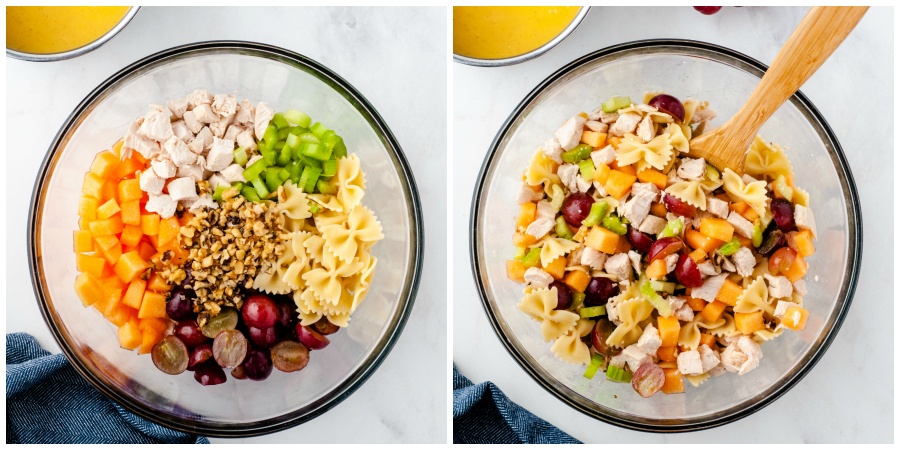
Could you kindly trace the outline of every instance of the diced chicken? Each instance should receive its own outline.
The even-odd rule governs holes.
[[[166,141],[164,145],[164,148],[172,162],[178,167],[195,163],[197,159],[197,155],[191,151],[185,143],[173,135],[173,136]]]
[[[567,267],[572,266],[582,265],[581,260],[585,246],[583,244],[579,244],[577,248],[568,253],[567,258]]]
[[[773,316],[779,319],[782,319],[787,309],[792,306],[797,306],[797,304],[791,301],[778,300],[774,311]]]
[[[162,178],[167,179],[175,176],[177,169],[173,162],[167,158],[163,159],[157,160],[152,160],[150,163],[151,166],[156,175]]]
[[[642,195],[649,196],[652,201],[655,201],[659,190],[655,184],[651,183],[633,183],[631,192],[632,196]]]
[[[669,304],[672,310],[676,310],[680,308],[686,304],[686,298],[679,296],[675,295],[671,295],[665,298]]]
[[[724,367],[720,364],[709,370],[708,373],[711,377],[717,377],[722,375],[726,373],[726,371]]]
[[[555,220],[557,210],[551,202],[547,200],[542,200],[537,203],[536,212],[536,218],[548,218],[552,220]]]
[[[204,208],[209,209],[218,209],[218,203],[213,200],[210,194],[203,194],[196,199],[192,201],[188,208],[191,213],[195,213]]]
[[[607,273],[614,276],[619,281],[631,279],[631,264],[627,254],[623,253],[620,253],[607,257],[604,268]]]
[[[151,111],[156,112],[162,113],[166,115],[170,122],[177,119],[168,107],[163,105],[155,104],[150,104],[149,107]]]
[[[635,371],[644,363],[653,361],[652,357],[638,348],[637,344],[632,344],[625,348],[621,353],[624,357],[628,366],[633,373]]]
[[[659,331],[650,323],[643,331],[635,346],[644,353],[650,355],[655,355],[662,343]]]
[[[211,147],[215,137],[211,131],[208,127],[204,126],[197,134],[192,144],[194,144],[191,148],[193,152],[200,154]]]
[[[194,135],[190,131],[183,120],[179,120],[172,123],[173,134],[178,138],[185,142],[189,142],[193,139]]]
[[[793,291],[793,286],[790,280],[783,276],[775,276],[768,274],[764,274],[764,277],[768,285],[768,292],[770,297],[778,299],[783,298],[791,298]]]
[[[730,259],[717,255],[717,258],[720,258],[719,262],[720,262],[722,271],[725,271],[733,273],[736,272],[736,268],[734,264],[732,263]]]
[[[259,140],[263,138],[265,131],[274,115],[274,110],[270,106],[263,102],[257,104],[255,111],[254,124],[254,130],[256,138]]]
[[[160,215],[161,218],[165,219],[173,216],[177,208],[178,203],[167,194],[149,194],[149,198],[144,208],[149,212],[154,212]]]
[[[642,232],[655,235],[660,233],[664,229],[667,224],[666,220],[656,216],[652,215],[648,215],[639,225],[638,230]]]
[[[707,211],[716,216],[720,218],[726,219],[730,212],[727,202],[716,197],[708,196],[707,199]]]
[[[698,352],[700,357],[701,363],[701,368],[704,373],[720,365],[721,361],[717,352],[709,347],[708,345],[704,344],[698,347]]]
[[[741,246],[732,257],[737,273],[743,277],[747,277],[751,275],[756,264],[756,260],[752,252],[749,248]]]
[[[703,276],[713,276],[719,274],[719,271],[711,261],[706,261],[697,265],[702,277]]]
[[[557,174],[562,182],[570,191],[583,193],[588,191],[591,186],[590,182],[581,177],[579,168],[577,164],[566,163],[558,167]]]
[[[815,238],[817,234],[815,220],[811,209],[801,205],[795,205],[794,214],[794,220],[797,227],[801,229],[809,229]]]
[[[234,159],[234,141],[222,139],[215,137],[211,148],[206,158],[206,169],[215,172],[220,171],[233,163]]]
[[[735,211],[731,211],[727,218],[727,222],[732,225],[737,233],[746,238],[752,239],[754,225],[753,224]]]
[[[539,200],[543,197],[543,193],[537,193],[532,190],[530,186],[523,182],[520,187],[519,191],[516,198],[517,204],[522,204]]]
[[[675,268],[680,257],[678,253],[666,256],[664,260],[666,264],[666,273],[668,274],[672,272]]]
[[[567,120],[555,131],[554,136],[563,150],[568,151],[578,145],[582,136],[583,130],[586,120],[582,115],[576,115]]]
[[[538,267],[532,267],[527,269],[524,275],[524,278],[528,286],[532,287],[534,289],[545,289],[555,280],[549,273]]]
[[[623,353],[618,353],[620,354],[615,355],[610,358],[609,365],[618,367],[619,368],[624,368],[627,364],[627,360]]]
[[[243,175],[244,168],[237,164],[231,164],[225,168],[220,171],[221,176],[223,176],[229,183],[242,182],[247,182]]]
[[[685,157],[677,170],[677,175],[682,178],[688,180],[699,180],[704,178],[706,171],[706,162],[704,158],[693,159]]]
[[[600,198],[606,197],[608,194],[605,189],[603,185],[599,183],[600,182],[596,180],[592,180],[592,185],[595,189],[596,193],[594,196],[595,199]]]
[[[220,186],[225,186],[226,188],[231,186],[231,184],[225,177],[218,173],[211,176],[208,180],[210,187],[213,192]]]
[[[542,153],[549,158],[558,164],[560,164],[563,162],[561,156],[563,150],[559,143],[554,136],[546,140],[541,148]]]
[[[636,134],[644,143],[648,142],[654,138],[656,134],[656,126],[652,119],[650,115],[646,115],[639,123],[636,130]]]
[[[235,115],[237,110],[237,101],[234,95],[216,94],[211,105],[213,112],[223,117],[227,117]]]
[[[542,218],[534,221],[527,227],[525,233],[534,237],[540,239],[546,235],[550,230],[554,228],[555,223],[552,219]]]
[[[611,145],[607,145],[602,149],[591,153],[591,158],[596,168],[602,165],[608,165],[615,161],[616,155],[616,151]]]
[[[237,108],[235,115],[235,123],[241,126],[245,126],[245,127],[253,125],[254,112],[255,110],[251,103],[245,98]]]
[[[627,254],[635,273],[637,274],[641,272],[641,261],[642,257],[641,254],[633,250],[629,250]]]
[[[250,129],[246,129],[240,133],[236,137],[236,141],[238,146],[242,147],[248,151],[257,150],[257,144]]]
[[[182,119],[183,115],[188,109],[188,102],[186,98],[179,98],[177,99],[173,99],[167,102],[167,106],[170,111],[177,119]]]
[[[759,345],[748,336],[741,336],[736,343],[729,344],[721,354],[721,361],[724,368],[730,372],[737,372],[740,376],[756,368],[759,364],[762,354]]]
[[[624,136],[627,133],[633,133],[642,119],[642,115],[634,112],[629,112],[620,115],[613,125],[609,129],[609,134],[620,137]]]
[[[598,118],[602,123],[607,124],[611,124],[617,121],[619,117],[619,115],[617,112],[607,113],[601,110]]]
[[[797,294],[801,296],[805,296],[807,293],[807,289],[805,280],[801,279],[798,280],[794,282],[793,283],[793,287]]]
[[[211,131],[214,137],[224,138],[227,129],[230,124],[230,118],[226,119],[223,119],[217,122],[209,124],[209,128]]]
[[[677,361],[678,370],[684,375],[699,375],[704,373],[699,352],[696,350],[688,350],[678,354]]]
[[[632,188],[632,198],[625,203],[623,214],[632,224],[641,224],[648,215],[650,210],[651,204],[656,200],[658,189],[651,183],[635,183]]]
[[[195,108],[200,105],[206,104],[207,105],[211,104],[213,97],[210,93],[205,90],[196,90],[189,94],[186,99],[188,104],[188,108],[191,109]]]
[[[179,177],[185,177],[193,179],[195,181],[200,181],[204,179],[205,172],[204,167],[200,164],[196,163],[194,164],[184,165],[178,168],[176,176]],[[197,159],[203,159],[202,155]]]
[[[674,315],[679,320],[683,322],[689,322],[694,319],[694,312],[689,305],[683,304],[682,306],[675,310]]]
[[[711,276],[703,281],[703,284],[698,288],[694,288],[691,293],[692,298],[699,298],[711,302],[715,300],[716,296],[719,292],[724,284],[727,274],[718,274],[720,275]]]
[[[592,131],[596,132],[605,133],[608,131],[609,126],[602,122],[595,120],[589,120],[585,122],[585,127]]]
[[[149,194],[161,194],[166,182],[166,178],[162,178],[157,174],[156,174],[152,167],[141,172],[139,179],[139,185],[142,191],[146,192]]]
[[[691,118],[691,123],[694,124],[711,120],[717,116],[716,112],[708,108],[700,108],[696,110]]]
[[[196,190],[196,180],[190,177],[182,177],[171,180],[168,184],[168,192],[172,199],[176,201],[194,199],[198,198]]]
[[[260,155],[258,154],[249,158],[249,159],[245,167],[249,167],[255,163],[257,161],[262,159],[264,158]]]
[[[195,134],[199,133],[204,126],[204,124],[197,120],[195,115],[193,111],[186,111],[183,115],[183,119],[187,127],[191,132]]]
[[[174,135],[169,117],[169,112],[154,110],[144,116],[144,120],[139,127],[138,134],[145,138],[161,142],[165,141]]]
[[[699,229],[702,219],[709,218],[713,217],[713,215],[706,211],[698,210],[695,214],[691,220],[692,225],[694,229]]]
[[[667,185],[671,185],[679,182],[684,181],[681,177],[677,176],[677,170],[672,170],[668,173],[667,177],[668,177]]]
[[[213,112],[211,106],[206,104],[198,105],[198,106],[191,110],[196,120],[204,124],[209,124],[217,122],[220,120],[220,117]]]
[[[580,263],[589,267],[593,270],[603,270],[607,258],[607,254],[598,251],[590,247],[585,246],[581,256]]]
[[[228,139],[236,141],[239,134],[245,130],[241,127],[233,124],[229,125],[223,136],[223,139]]]

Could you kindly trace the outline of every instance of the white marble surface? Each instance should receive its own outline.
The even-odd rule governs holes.
[[[823,358],[797,386],[763,410],[737,422],[710,430],[682,434],[662,435],[625,430],[590,418],[562,403],[532,380],[505,351],[486,318],[472,279],[468,245],[468,211],[478,171],[465,169],[479,164],[500,126],[522,98],[544,78],[569,61],[603,47],[629,41],[652,38],[680,38],[706,41],[738,50],[765,63],[770,63],[807,8],[727,7],[715,16],[703,16],[687,6],[663,8],[618,8],[594,7],[580,27],[564,42],[539,58],[514,66],[499,68],[475,68],[453,63],[453,210],[459,212],[453,223],[454,287],[453,358],[460,371],[474,382],[494,381],[511,399],[586,443],[792,443],[815,442],[845,443],[893,441],[894,348],[893,331],[893,171],[893,9],[873,7],[846,41],[802,89],[831,125],[843,147],[860,191],[864,228],[863,262],[855,298],[840,332]]]
[[[445,287],[446,183],[447,97],[446,8],[166,8],[144,7],[121,33],[96,51],[66,62],[30,63],[6,58],[7,165],[6,226],[7,332],[25,331],[35,336],[45,348],[55,353],[60,351],[41,318],[29,281],[25,248],[26,222],[30,190],[45,152],[58,129],[79,101],[108,76],[138,59],[164,49],[197,41],[221,39],[257,41],[293,50],[326,65],[356,87],[380,113],[404,149],[418,183],[425,219],[425,261],[419,294],[402,335],[377,371],[352,396],[318,418],[286,431],[255,438],[211,441],[234,443],[300,443],[447,442],[448,372]]]

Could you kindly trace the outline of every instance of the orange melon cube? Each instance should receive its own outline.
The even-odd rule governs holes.
[[[97,154],[92,163],[89,171],[101,178],[109,178],[114,172],[119,162],[119,159],[117,155],[110,151],[105,151]]]
[[[146,235],[156,236],[159,233],[160,217],[158,214],[146,214],[140,216],[140,223],[143,234]]]
[[[631,244],[628,239],[623,236],[618,240],[616,247],[615,253],[626,253],[632,250]]]
[[[86,272],[97,278],[99,278],[103,276],[104,267],[106,263],[105,259],[101,257],[78,253],[80,254],[76,254],[76,269],[81,272]]]
[[[122,161],[115,171],[114,178],[119,179],[128,178],[135,179],[136,173],[146,167],[146,161],[142,162],[138,159],[144,159],[138,152],[132,152],[132,157]]]
[[[511,280],[518,283],[525,283],[524,274],[527,269],[522,262],[515,260],[507,260],[506,263],[507,273],[507,277]]]
[[[684,388],[683,377],[677,368],[664,368],[665,380],[661,390],[665,394],[684,393]]]
[[[123,254],[114,266],[114,270],[119,279],[125,283],[129,283],[150,268],[149,263],[140,257],[140,256],[136,251],[132,251]]]
[[[85,307],[90,306],[101,300],[105,299],[104,291],[93,277],[87,273],[81,273],[76,276],[75,283],[75,291]]]
[[[124,224],[129,225],[141,226],[141,209],[139,200],[128,201],[123,202],[119,205],[121,209],[121,217]]]
[[[140,278],[136,278],[130,282],[121,300],[122,304],[126,305],[137,310],[140,308],[141,302],[148,282]]]
[[[653,169],[648,168],[643,170],[637,174],[637,179],[644,183],[651,183],[655,185],[658,189],[663,190],[665,189],[668,182],[668,177],[663,173]]]
[[[786,327],[796,331],[800,331],[804,329],[808,319],[809,311],[806,309],[799,306],[789,306],[786,310],[781,322]]]
[[[93,251],[93,241],[92,236],[88,230],[75,230],[73,233],[73,247],[75,252],[78,253],[89,252]]]
[[[141,332],[135,323],[130,321],[119,326],[117,334],[120,346],[125,349],[134,350],[140,346],[143,340]]]
[[[808,264],[803,257],[798,254],[791,266],[786,270],[781,273],[781,274],[789,279],[792,283],[804,277],[808,271]]]
[[[602,163],[599,167],[595,167],[594,174],[594,180],[598,182],[602,185],[605,184],[611,171],[610,167]]]
[[[82,192],[85,196],[92,197],[96,199],[102,198],[102,192],[104,183],[104,179],[91,172],[87,172],[84,177],[82,188]]]
[[[542,268],[547,272],[556,280],[562,279],[565,275],[565,270],[567,263],[567,261],[565,257],[560,256],[554,260],[547,266]]]
[[[724,219],[706,217],[708,218],[701,218],[699,230],[703,235],[726,243],[732,239],[734,232],[734,227]]]
[[[615,166],[615,169],[628,175],[635,176],[636,178],[637,173],[636,166],[632,164],[627,165],[623,166],[618,166],[618,163],[616,168]]]
[[[619,199],[621,198],[630,191],[632,186],[637,179],[636,175],[627,173],[627,172],[620,169],[611,170],[604,185],[606,192],[613,197]]]
[[[700,333],[699,345],[706,345],[712,349],[716,349],[716,337],[711,334],[707,333]]]
[[[146,354],[150,353],[155,345],[162,340],[163,336],[163,332],[152,328],[142,329],[142,340],[138,349],[138,354]]]
[[[650,214],[659,217],[665,218],[668,211],[663,203],[657,202],[652,204],[650,210]]]
[[[805,258],[815,254],[815,246],[813,241],[814,239],[810,230],[805,229],[794,233],[788,233],[788,241],[789,245],[792,244],[791,248],[795,249],[799,255]]]
[[[168,330],[169,324],[171,321],[167,318],[146,318],[144,319],[137,319],[139,328],[143,331],[149,329],[153,329],[165,334]]]
[[[660,258],[660,259],[655,260],[647,267],[645,272],[648,278],[652,280],[658,280],[666,277],[667,273],[666,263],[664,259]]]
[[[672,362],[676,362],[678,353],[677,346],[660,346],[657,351],[657,356],[661,361]]]
[[[750,313],[746,313],[734,312],[734,323],[737,331],[743,334],[750,334],[765,328],[762,311],[757,311]]]
[[[137,247],[137,251],[140,256],[145,260],[150,261],[152,257],[156,252],[156,249],[149,243],[142,240]]]
[[[134,225],[124,225],[124,227],[120,237],[120,241],[123,245],[137,248],[136,247],[141,241],[143,234],[140,226]]]
[[[106,180],[102,186],[100,195],[99,199],[102,201],[113,199],[118,201],[117,194],[117,182],[110,180]]]
[[[692,229],[689,229],[684,232],[685,239],[688,245],[695,249],[700,249],[707,253],[713,252],[721,246],[724,242],[707,236],[700,232]]]
[[[110,249],[120,242],[117,237],[113,235],[104,235],[102,236],[94,236],[93,238],[96,248],[100,251],[104,251]]]
[[[107,219],[119,213],[120,211],[120,207],[114,199],[110,199],[97,208],[97,215],[98,219]]]
[[[176,239],[180,230],[180,226],[177,217],[173,216],[166,219],[162,219],[159,224],[158,243],[157,248],[165,246]]]
[[[118,183],[118,197],[119,201],[124,202],[139,200],[143,197],[143,192],[140,188],[139,181],[136,177],[132,179],[127,179],[123,180]]]
[[[707,303],[705,300],[688,296],[686,302],[689,306],[694,312],[698,312],[703,310]]]
[[[164,293],[168,292],[172,288],[168,284],[164,278],[154,271],[148,280],[148,283],[146,289],[158,293]]]
[[[600,226],[593,226],[588,232],[584,240],[584,244],[600,252],[608,254],[615,254],[618,244],[620,236],[609,230]]]
[[[92,235],[96,237],[99,236],[114,235],[122,232],[124,225],[119,216],[114,216],[106,219],[98,219],[90,222],[89,227]]]
[[[185,211],[178,220],[179,226],[183,226],[187,225],[194,216],[193,214],[188,211]]]
[[[597,132],[587,130],[582,131],[581,143],[582,142],[594,148],[599,148],[604,146],[606,142],[607,137],[607,133]]]
[[[166,318],[166,295],[146,290],[144,294],[138,314],[138,318],[142,319],[149,318]]]
[[[706,257],[709,255],[702,249],[697,248],[690,253],[689,252],[689,256],[695,263],[699,263],[706,259]]]
[[[743,288],[731,280],[726,278],[724,283],[716,297],[716,300],[720,301],[725,304],[732,307],[736,305],[737,299],[743,292]]]
[[[701,316],[708,322],[713,322],[719,319],[727,306],[726,304],[718,300],[714,300],[713,302],[708,303],[700,313]]]
[[[563,281],[569,287],[578,292],[584,292],[590,281],[590,276],[586,273],[579,270],[574,270],[569,272],[564,276]]]
[[[730,203],[729,205],[729,209],[738,213],[739,214],[743,214],[744,211],[749,208],[749,205],[743,201],[737,201],[739,202]]]
[[[677,345],[681,327],[678,318],[674,315],[667,317],[661,316],[657,317],[657,325],[662,343],[661,346],[672,347]]]
[[[113,325],[120,326],[130,321],[137,321],[136,317],[137,311],[129,307],[119,303],[110,315],[105,316]]]
[[[99,205],[99,201],[97,198],[88,196],[82,196],[79,201],[78,214],[79,217],[90,220],[95,220],[97,217],[97,209]]]
[[[517,247],[527,247],[532,245],[536,243],[537,239],[530,235],[524,233],[516,232],[513,236],[513,245]]]
[[[612,146],[613,146],[614,149],[618,149],[619,146],[621,142],[621,138],[614,136],[608,136],[607,139],[607,143]]]
[[[97,252],[106,260],[110,267],[114,266],[118,261],[122,254],[122,248],[121,243],[117,241],[111,248],[105,249],[98,248]]]
[[[536,213],[536,204],[532,202],[527,202],[520,205],[520,212],[518,217],[516,221],[516,227],[522,230],[526,229],[535,219]]]

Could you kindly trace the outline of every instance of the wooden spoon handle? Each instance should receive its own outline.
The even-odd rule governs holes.
[[[826,7],[812,7],[782,48],[745,104],[731,120],[736,122],[734,129],[742,129],[754,134],[771,115],[806,82],[842,42],[864,15],[869,7]]]

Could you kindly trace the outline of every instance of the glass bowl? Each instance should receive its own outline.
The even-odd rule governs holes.
[[[79,373],[107,396],[140,416],[175,429],[205,435],[226,437],[259,435],[291,427],[322,414],[353,393],[381,363],[395,343],[409,315],[417,291],[422,259],[422,225],[421,208],[412,173],[394,136],[374,108],[351,85],[319,63],[293,52],[262,44],[242,42],[204,42],[170,49],[140,60],[107,79],[79,104],[56,136],[44,160],[36,181],[29,216],[29,261],[33,286],[42,314],[62,350]],[[269,103],[276,111],[295,107],[332,128],[343,137],[350,152],[358,153],[368,183],[364,202],[384,225],[385,238],[371,249],[379,263],[368,296],[353,315],[350,327],[332,336],[330,347],[312,353],[309,365],[299,373],[284,373],[274,369],[269,379],[259,382],[233,380],[217,386],[200,386],[189,372],[173,377],[157,370],[148,356],[119,348],[115,328],[93,308],[83,307],[73,288],[76,274],[71,232],[78,227],[77,207],[83,178],[95,154],[121,139],[132,120],[146,112],[150,103],[162,104],[172,98],[183,97],[198,88]]]
[[[496,333],[510,354],[541,386],[573,408],[602,421],[637,430],[660,432],[690,431],[726,424],[759,410],[792,388],[816,363],[833,340],[847,312],[856,284],[861,256],[862,231],[859,202],[853,179],[837,139],[816,108],[798,92],[760,129],[762,137],[786,147],[796,173],[797,185],[808,190],[818,226],[817,253],[809,258],[808,291],[804,304],[811,312],[804,331],[783,333],[779,338],[762,344],[763,358],[758,368],[742,376],[730,373],[707,381],[696,389],[686,382],[686,394],[673,395],[656,394],[647,400],[638,396],[629,383],[608,382],[602,376],[589,380],[583,377],[584,368],[562,362],[550,351],[551,343],[544,342],[536,322],[515,307],[522,295],[522,286],[507,279],[504,261],[511,258],[514,249],[511,242],[518,206],[515,201],[522,173],[534,152],[562,121],[581,111],[591,111],[612,95],[629,95],[637,99],[647,91],[663,91],[682,99],[689,97],[707,101],[718,114],[712,125],[718,125],[735,113],[749,96],[766,69],[763,64],[733,50],[695,41],[652,40],[628,43],[600,50],[574,61],[548,77],[522,101],[499,130],[484,161],[473,198],[470,247],[474,275],[486,313]]]

